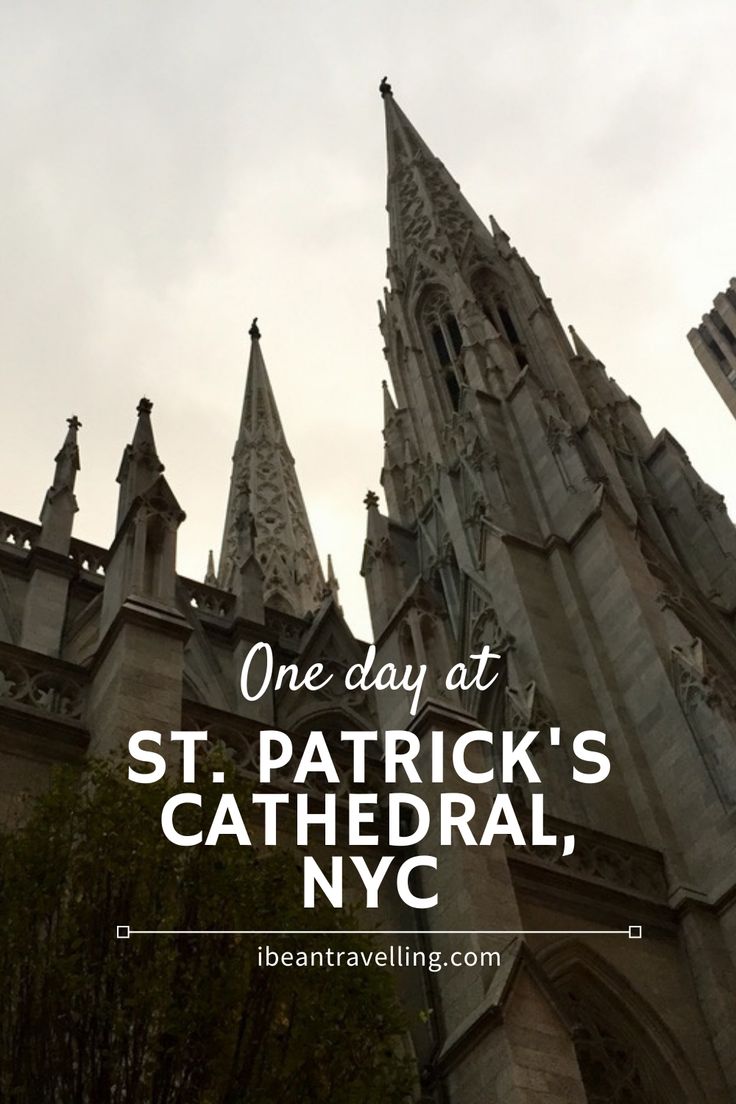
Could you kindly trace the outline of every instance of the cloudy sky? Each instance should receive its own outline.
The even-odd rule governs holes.
[[[399,101],[483,217],[492,211],[540,275],[565,324],[571,321],[623,387],[638,398],[653,430],[665,425],[684,443],[701,475],[723,492],[736,515],[736,429],[684,338],[736,270],[734,0],[213,0],[111,4],[6,0],[0,12],[0,71],[3,167],[0,177],[0,355],[3,411],[1,508],[35,519],[70,413],[83,419],[76,535],[107,546],[112,538],[119,457],[133,430],[137,400],[145,393],[154,400],[154,426],[169,480],[188,516],[180,532],[180,571],[201,578],[208,548],[219,545],[252,316],[259,315],[264,351],[322,556],[332,551],[349,620],[358,633],[369,632],[359,568],[365,518],[362,496],[377,484],[382,452],[380,380],[386,373],[376,321],[387,246],[384,134],[378,80],[388,72]]]

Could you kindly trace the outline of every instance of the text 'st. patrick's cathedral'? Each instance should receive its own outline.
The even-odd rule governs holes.
[[[559,838],[574,832],[576,848],[437,847],[439,907],[421,917],[388,896],[380,903],[383,927],[415,932],[418,946],[446,951],[448,930],[476,933],[454,936],[453,948],[503,951],[501,968],[399,972],[406,1005],[432,1014],[411,1017],[420,1099],[458,1104],[726,1104],[736,1097],[736,535],[720,496],[699,478],[682,446],[665,430],[653,437],[634,399],[627,396],[571,327],[571,343],[535,273],[494,219],[486,226],[402,111],[383,80],[388,152],[389,282],[379,320],[391,381],[384,385],[384,511],[369,492],[363,565],[378,661],[427,665],[423,699],[413,720],[404,694],[286,693],[248,703],[238,691],[243,656],[261,639],[271,642],[281,661],[343,669],[366,655],[343,618],[331,564],[323,573],[255,325],[219,562],[211,558],[203,584],[176,571],[177,529],[185,518],[156,451],[149,400],[140,401],[134,434],[120,466],[117,524],[108,549],[73,536],[79,421],[72,417],[37,524],[0,513],[0,780],[4,816],[15,817],[21,792],[42,790],[53,766],[124,746],[135,730],[197,729],[226,742],[244,771],[255,771],[255,737],[263,726],[289,731],[412,728],[424,748],[433,729],[456,735],[472,729],[598,729],[607,733],[612,772],[599,786],[571,785],[571,765],[558,750],[543,772],[546,805]],[[487,691],[447,691],[442,676],[485,643],[502,657],[502,677]],[[534,786],[498,782],[526,818]],[[642,939],[600,934],[639,926]]]

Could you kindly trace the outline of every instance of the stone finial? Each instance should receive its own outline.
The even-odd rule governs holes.
[[[204,581],[207,585],[216,586],[217,584],[217,576],[215,566],[213,550],[209,550],[207,563],[207,567]]]
[[[76,431],[81,428],[82,428],[82,424],[76,414],[67,419],[67,423],[69,427],[72,431]]]
[[[379,504],[379,496],[373,491],[369,489],[364,499],[364,504],[368,510],[375,508],[377,509]]]
[[[258,318],[254,316],[251,326],[249,330],[249,335],[253,341],[259,340],[261,336],[260,330],[257,324]]]
[[[502,228],[493,214],[490,214],[489,219],[494,238],[498,240],[502,240],[507,243],[510,241],[509,236]]]
[[[571,335],[575,354],[581,358],[593,361],[597,359],[585,343],[578,334],[573,325],[569,325],[568,329]]]
[[[133,502],[142,494],[149,489],[164,469],[157,453],[150,416],[153,406],[153,402],[144,396],[139,402],[137,408],[138,418],[131,443],[125,447],[117,479],[120,486],[116,531],[119,529]]]
[[[327,555],[327,577],[322,592],[323,600],[332,597],[339,610],[341,608],[338,599],[338,594],[340,587],[335,573],[331,554]]]
[[[388,80],[387,76],[384,76],[381,81],[379,87],[379,91],[381,95],[384,100],[387,96],[391,97],[393,96],[392,87]]]

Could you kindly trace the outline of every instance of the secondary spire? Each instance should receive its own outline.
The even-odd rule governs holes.
[[[237,571],[253,553],[262,571],[265,604],[301,616],[318,608],[326,585],[291,454],[289,450],[260,345],[261,333],[255,317],[249,331],[251,346],[239,433],[234,452],[230,491],[223,535],[218,577],[221,586],[231,588]]]

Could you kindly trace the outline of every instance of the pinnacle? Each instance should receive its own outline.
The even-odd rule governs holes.
[[[327,555],[327,575],[323,593],[324,598],[332,597],[339,608],[338,595],[340,586],[335,573],[331,554]]]
[[[77,432],[82,424],[75,415],[67,419],[68,428],[62,447],[55,457],[55,468],[52,486],[48,489],[42,508],[40,518],[42,527],[39,542],[40,546],[63,553],[67,553],[72,531],[72,520],[77,507],[74,491],[76,475],[80,468],[79,453],[77,442]]]
[[[204,581],[208,585],[217,586],[217,578],[215,569],[214,556],[213,550],[210,549],[208,554],[207,567]]]
[[[53,482],[48,494],[53,496],[64,490],[73,491],[76,479],[76,473],[80,470],[79,453],[77,442],[77,433],[82,424],[75,415],[67,420],[68,429],[61,448],[54,458],[55,468]]]
[[[509,235],[503,230],[493,214],[490,214],[489,219],[494,238],[497,242],[502,242],[508,244],[510,240]]]
[[[569,325],[569,329],[572,339],[575,352],[577,356],[594,361],[598,360],[578,334],[573,325]]]
[[[150,417],[153,405],[149,399],[142,397],[137,407],[138,418],[131,444],[126,446],[117,478],[120,488],[117,523],[118,529],[135,499],[147,491],[164,470],[164,466],[158,457]]]

